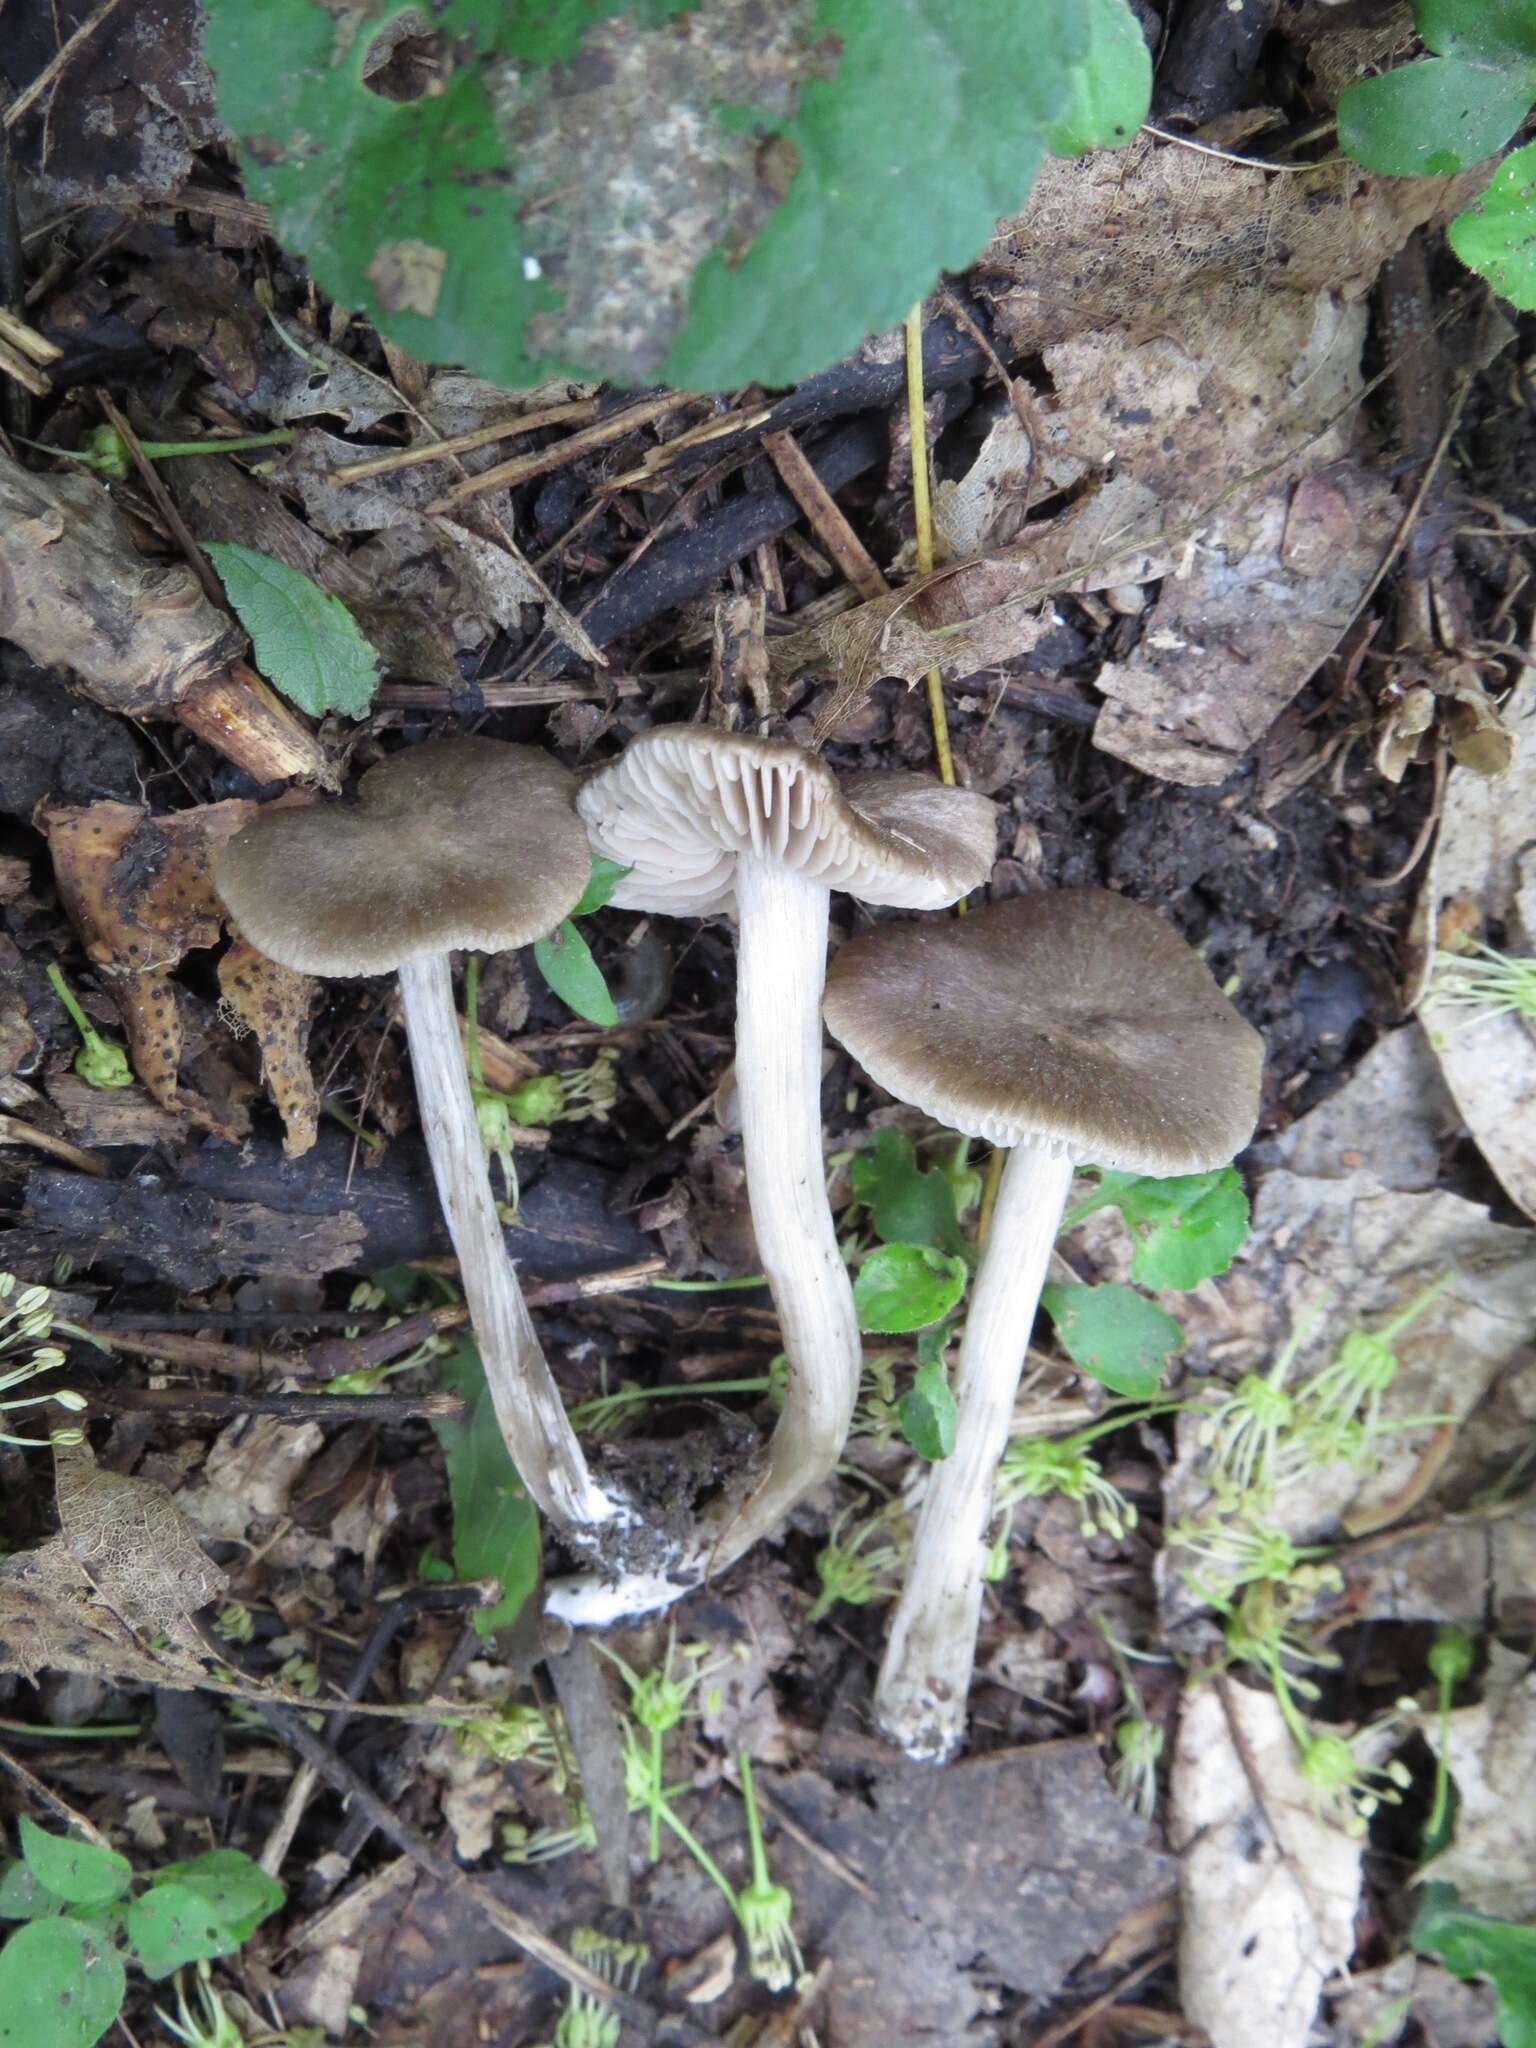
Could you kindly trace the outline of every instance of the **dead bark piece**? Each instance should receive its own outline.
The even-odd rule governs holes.
[[[285,1124],[284,1153],[292,1159],[311,1150],[318,1133],[320,1099],[306,1053],[310,1013],[320,990],[318,982],[278,965],[237,936],[217,967],[225,1020],[253,1033],[261,1049],[263,1078]]]
[[[179,717],[262,783],[299,777],[327,781],[330,773],[323,751],[309,730],[239,662],[245,636],[204,594],[186,565],[148,561],[137,552],[128,526],[103,484],[85,474],[44,475],[30,472],[0,451],[0,636],[12,640],[43,668],[64,669],[84,692],[109,710],[144,719]]]

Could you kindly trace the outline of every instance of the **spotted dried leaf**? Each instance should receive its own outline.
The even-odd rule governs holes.
[[[218,966],[222,1013],[233,1029],[254,1033],[261,1051],[263,1078],[285,1124],[284,1151],[291,1158],[308,1152],[317,1140],[320,1101],[306,1051],[309,1020],[319,984],[270,960],[237,935]]]

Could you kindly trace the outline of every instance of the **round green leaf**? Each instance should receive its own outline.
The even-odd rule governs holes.
[[[453,360],[513,388],[563,368],[698,389],[796,381],[898,319],[946,268],[962,268],[985,244],[996,216],[1021,204],[1088,47],[1085,0],[782,0],[767,9],[711,0],[558,0],[541,8],[495,0],[439,0],[425,20],[419,8],[340,9],[318,0],[205,0],[206,44],[224,120],[239,139],[248,191],[272,207],[277,235],[306,258],[321,285],[421,360]]]
[[[957,1406],[942,1363],[928,1363],[919,1367],[912,1387],[902,1398],[898,1407],[898,1421],[902,1435],[918,1456],[929,1462],[936,1462],[950,1455],[954,1448],[957,1424]]]
[[[1054,155],[1072,158],[1093,149],[1119,148],[1136,133],[1149,114],[1152,79],[1151,55],[1141,27],[1125,0],[1088,0],[1090,50],[1086,61],[1076,67],[1070,108],[1049,130],[1049,148]]]
[[[1135,1240],[1131,1273],[1137,1285],[1153,1290],[1189,1291],[1204,1280],[1225,1273],[1248,1234],[1250,1205],[1236,1169],[1227,1167],[1206,1174],[1165,1178],[1127,1177],[1113,1195]],[[1106,1185],[1118,1177],[1106,1176]]]
[[[135,1960],[150,1978],[161,1979],[185,1964],[233,1953],[284,1900],[284,1889],[249,1857],[235,1850],[215,1850],[190,1862],[168,1866],[162,1878],[129,1907],[125,1931]]]
[[[1427,48],[1441,55],[1488,59],[1506,66],[1536,58],[1536,0],[1416,0],[1416,19],[1420,37]]]
[[[21,1850],[27,1867],[45,1889],[68,1904],[90,1907],[105,1905],[122,1895],[132,1877],[131,1864],[118,1853],[87,1841],[49,1833],[23,1814],[18,1822]]]
[[[1519,127],[1536,96],[1536,70],[1528,65],[1506,70],[1453,57],[1434,57],[1350,86],[1338,103],[1339,144],[1350,157],[1373,171],[1392,176],[1440,176],[1454,173],[1497,154]]]
[[[1042,1303],[1054,1323],[1058,1337],[1075,1366],[1116,1393],[1134,1400],[1147,1400],[1156,1394],[1166,1360],[1183,1345],[1183,1332],[1178,1322],[1133,1288],[1115,1285],[1052,1284],[1042,1290]]]
[[[1536,144],[1530,144],[1508,156],[1477,203],[1450,223],[1448,238],[1459,259],[1487,279],[1494,290],[1521,310],[1536,310]]]
[[[863,1261],[852,1288],[860,1326],[866,1332],[888,1334],[911,1332],[938,1322],[956,1305],[964,1291],[968,1275],[965,1261],[927,1246],[892,1244],[877,1248]]]
[[[123,2003],[126,1975],[121,1961],[102,1931],[68,1918],[33,1921],[13,1934],[0,1952],[0,2048],[92,2048],[111,2027]]]

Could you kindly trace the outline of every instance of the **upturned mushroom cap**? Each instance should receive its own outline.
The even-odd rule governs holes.
[[[1229,1004],[1198,957],[1155,912],[1108,891],[1083,887],[1022,896],[944,924],[884,924],[844,946],[830,965],[824,1007],[828,1028],[881,1087],[957,1131],[1007,1147],[1029,1141],[1081,1161],[1161,1177],[1206,1171],[1230,1161],[1249,1140],[1258,1115],[1262,1038]]]
[[[376,765],[361,778],[356,804],[266,810],[228,844],[215,867],[215,886],[240,931],[259,950],[289,969],[320,976],[368,976],[393,971],[405,960],[461,948],[492,952],[518,947],[553,930],[579,899],[590,875],[591,852],[574,804],[575,780],[557,761],[538,749],[478,737],[415,745]]]
[[[838,778],[823,760],[792,743],[694,726],[671,726],[643,733],[579,790],[578,806],[598,851],[632,869],[613,892],[614,905],[689,917],[732,909],[737,855],[772,855],[806,876],[874,903],[915,909],[945,906],[987,880],[995,854],[995,808],[988,799],[916,774],[882,771]]]

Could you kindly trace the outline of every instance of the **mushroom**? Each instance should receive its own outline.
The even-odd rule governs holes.
[[[1018,897],[946,924],[883,924],[840,950],[829,975],[824,1008],[829,1030],[881,1088],[964,1134],[1011,1148],[975,1282],[956,1369],[957,1429],[953,1451],[931,1469],[877,1687],[876,1710],[886,1732],[916,1759],[945,1760],[961,1745],[979,1619],[992,1491],[1042,1285],[1075,1168],[1084,1162],[1161,1177],[1206,1171],[1229,1162],[1251,1136],[1258,1107],[1263,1041],[1224,998],[1205,966],[1157,913],[1108,891],[1083,887]]]
[[[574,805],[574,777],[541,750],[476,737],[413,746],[381,762],[362,777],[355,807],[267,808],[227,845],[215,867],[216,887],[241,935],[287,969],[316,976],[367,976],[396,971],[421,1120],[496,1415],[518,1474],[543,1512],[568,1535],[581,1538],[606,1524],[625,1525],[629,1513],[592,1479],[539,1342],[503,1238],[467,1078],[449,965],[453,950],[510,950],[551,932],[579,899],[590,876],[590,851]]]
[[[785,1399],[764,1469],[744,1502],[723,1502],[706,1520],[691,1571],[726,1566],[770,1530],[830,1473],[845,1441],[858,1391],[862,1352],[851,1290],[826,1196],[820,1107],[822,1039],[819,1008],[825,976],[830,892],[839,888],[874,903],[921,909],[945,906],[986,880],[995,853],[995,809],[986,798],[913,774],[884,771],[838,778],[824,762],[793,743],[693,725],[647,731],[581,788],[577,801],[596,851],[629,868],[610,900],[618,906],[687,917],[734,911],[739,926],[735,1066],[748,1195],[760,1258],[779,1317],[788,1369]],[[552,1593],[552,1608],[572,1621],[616,1618],[600,1589],[579,1581]],[[689,1573],[670,1576],[668,1598],[685,1591]]]

